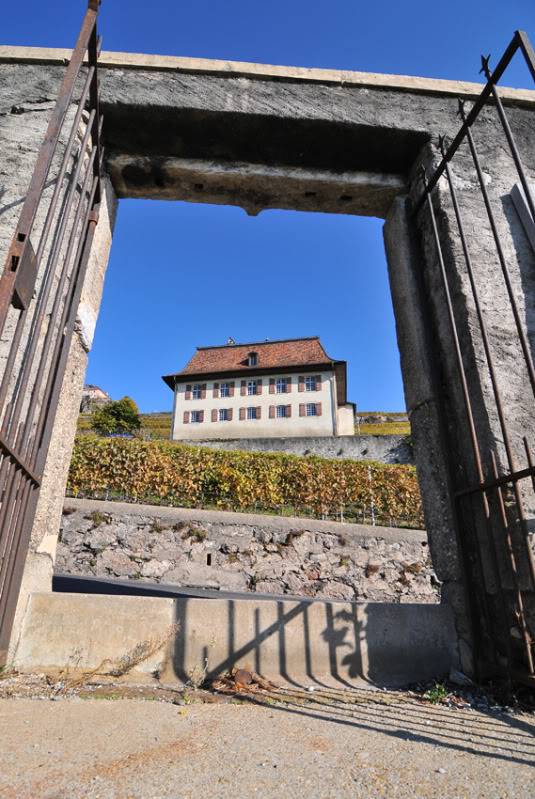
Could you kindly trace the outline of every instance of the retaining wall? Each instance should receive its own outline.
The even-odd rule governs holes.
[[[299,455],[315,455],[328,458],[336,458],[352,460],[366,460],[396,464],[414,464],[413,449],[406,436],[393,435],[379,436],[352,436],[324,437],[269,438],[206,440],[185,440],[180,443],[209,447],[221,450],[231,450],[281,452]]]
[[[326,521],[190,509],[181,509],[66,498],[55,568],[56,573],[141,580],[151,582],[231,590],[346,600],[435,603],[439,601],[439,586],[431,565],[425,531],[367,526]]]

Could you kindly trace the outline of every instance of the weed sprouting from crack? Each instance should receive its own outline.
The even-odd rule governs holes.
[[[137,643],[135,646],[116,660],[106,658],[97,667],[70,680],[64,675],[59,692],[63,692],[81,686],[97,676],[122,677],[136,666],[145,661],[161,649],[180,629],[180,623],[175,621],[162,635],[153,637]]]

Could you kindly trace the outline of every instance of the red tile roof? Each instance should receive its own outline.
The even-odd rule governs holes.
[[[339,401],[345,402],[345,379],[346,365],[344,361],[335,361],[327,355],[318,337],[304,338],[234,344],[220,346],[198,347],[193,356],[182,371],[162,377],[172,390],[176,380],[181,378],[226,375],[245,373],[251,374],[265,371],[296,370],[300,368],[321,367],[336,367],[338,381]],[[248,355],[254,352],[257,356],[256,366],[248,366]]]
[[[332,365],[332,360],[325,351],[318,337],[291,339],[262,342],[254,342],[243,344],[229,344],[222,346],[199,347],[184,369],[172,376],[225,372],[239,372],[269,369],[280,369],[288,367],[315,365]],[[248,355],[254,351],[257,355],[257,363],[255,367],[249,367],[248,362]]]

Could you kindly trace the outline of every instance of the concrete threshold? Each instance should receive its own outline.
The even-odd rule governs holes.
[[[216,598],[187,595],[182,590],[179,596],[140,596],[70,593],[39,593],[31,594],[12,666],[19,671],[71,675],[87,672],[96,677],[124,673],[123,679],[138,682],[160,681],[184,685],[206,673],[207,678],[228,672],[234,666],[252,670],[280,685],[348,688],[365,684],[393,687],[441,677],[456,663],[455,631],[450,607],[442,605],[337,602],[269,597],[220,595]]]

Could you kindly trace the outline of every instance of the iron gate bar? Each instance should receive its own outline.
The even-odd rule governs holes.
[[[479,325],[488,368],[494,395],[497,410],[510,470],[514,475],[515,471],[514,461],[509,434],[505,418],[502,399],[497,379],[485,321],[482,310],[471,258],[464,229],[464,224],[457,196],[457,192],[452,177],[449,164],[446,160],[445,171],[451,196],[462,248]],[[457,492],[458,497],[466,493],[471,493],[485,489],[485,482],[481,478],[479,485],[462,492]],[[440,137],[440,148],[444,155],[444,137]]]
[[[535,479],[535,467],[533,464],[528,467],[512,473],[476,484],[468,487],[460,489],[455,492],[455,496],[461,498],[473,494],[490,490],[494,488],[501,487],[518,482],[529,477]]]
[[[524,435],[523,440],[526,456],[530,469],[533,469],[532,476],[532,487],[535,492],[535,468],[534,466],[530,448],[526,437]]]
[[[63,292],[68,273],[80,218],[80,209],[83,205],[88,180],[92,173],[93,165],[97,149],[95,145],[92,150],[80,194],[80,198],[72,225],[67,248],[64,258],[64,262],[59,281],[56,287],[53,306],[50,316],[55,320],[59,312],[59,307],[63,297]],[[29,407],[26,412],[25,435],[30,432],[36,405],[39,399],[39,393],[53,336],[56,332],[55,326],[49,324],[41,350],[39,367],[35,379]],[[82,157],[85,151],[90,132],[90,128],[88,124],[82,145],[80,156],[72,185],[78,187],[79,168],[82,163]],[[71,203],[65,213],[64,220],[70,211]],[[61,321],[57,329],[57,334],[60,335],[61,329]],[[62,242],[64,231],[63,226],[61,238]]]
[[[28,476],[37,486],[40,486],[41,481],[33,471],[30,465],[25,462],[21,456],[14,452],[12,447],[7,443],[0,432],[0,448],[4,451],[4,455],[12,459]]]
[[[92,185],[82,223],[81,234],[74,262],[79,264],[88,226],[90,222],[98,223],[98,214],[95,210],[95,198],[99,182],[99,178],[93,178]],[[45,424],[51,404],[51,398],[56,374],[55,370],[50,370],[45,390],[46,403],[42,403],[39,417],[37,422],[35,439],[37,448],[41,447],[43,443]],[[67,325],[76,282],[79,278],[78,272],[71,277],[71,292],[69,300],[64,303],[59,329],[64,331]],[[57,335],[51,362],[57,363],[63,343],[64,335]],[[101,159],[103,156],[103,151],[101,147]],[[96,147],[92,155],[96,155]]]
[[[476,119],[492,92],[492,86],[499,81],[516,52],[520,49],[523,54],[532,76],[535,82],[535,55],[528,36],[524,31],[517,30],[493,72],[490,79],[483,88],[467,116],[466,120],[451,143],[446,154],[432,176],[429,180],[427,191],[431,192],[435,187],[444,171],[446,163],[450,161],[462,142],[468,129]],[[414,203],[414,213],[418,212],[425,202],[425,193]]]
[[[535,205],[532,194],[515,140],[505,113],[497,87],[491,80],[491,75],[488,63],[490,57],[482,57],[482,70],[489,82],[491,82],[492,93],[504,132],[523,188],[526,199],[532,218],[535,224]]]
[[[465,411],[468,422],[476,472],[481,483],[484,479],[482,467],[481,455],[476,431],[472,407],[455,318],[451,296],[433,203],[432,195],[426,191],[425,195],[431,221],[434,241],[438,257],[440,274],[442,286],[446,299],[447,312],[454,344],[456,364],[460,378]],[[481,495],[487,535],[490,545],[491,557],[495,573],[499,575],[498,555],[490,521],[490,508],[485,493]],[[491,592],[487,582],[487,577],[480,550],[476,543],[475,550],[480,574],[488,596]],[[503,617],[502,621],[507,627],[507,604],[501,583],[498,579],[500,605]],[[488,626],[492,629],[496,627],[496,621],[486,600],[485,605],[485,613]],[[427,181],[425,169],[422,169],[422,178],[426,189]],[[495,663],[499,663],[496,655],[495,636],[493,645]],[[509,651],[510,641],[508,636],[506,642]],[[507,663],[512,660],[508,651]]]
[[[46,315],[48,301],[56,276],[56,269],[68,221],[76,191],[83,162],[83,156],[89,140],[91,132],[89,124],[83,138],[77,163],[71,178],[65,204],[62,210],[62,214],[48,262],[47,273],[39,298],[37,307],[24,357],[23,365],[16,391],[16,399],[7,416],[3,423],[8,432],[19,422],[23,407],[27,387],[32,374],[32,369],[39,342],[41,329]],[[39,370],[33,390],[34,394],[40,389],[39,382],[45,364],[41,355]],[[47,333],[53,328],[54,317],[51,316]],[[64,262],[62,272],[68,269],[69,264]],[[92,109],[91,114],[91,121],[94,114]]]
[[[37,261],[41,260],[59,198],[67,166],[72,156],[72,150],[75,137],[79,129],[79,125],[83,109],[83,105],[86,101],[89,89],[89,82],[86,80],[82,93],[79,107],[76,114],[60,168],[54,190],[46,216],[37,251]],[[0,389],[0,415],[2,412],[7,393],[18,346],[22,335],[24,324],[24,318],[20,318],[18,323],[11,347],[10,356],[6,365]],[[49,293],[53,276],[53,254],[51,252],[43,280],[48,287]],[[93,79],[95,72],[95,67],[90,67],[87,77]],[[46,299],[41,295],[38,300],[39,306],[46,306]],[[54,253],[58,250],[54,243]],[[73,185],[71,174],[71,186]],[[36,324],[35,320],[32,325]]]
[[[461,128],[445,152],[445,137],[438,137],[442,159],[429,181],[423,169],[424,189],[414,207],[415,215],[426,203],[438,258],[439,272],[446,299],[447,312],[453,336],[455,357],[469,429],[478,480],[474,485],[457,489],[454,494],[457,503],[475,496],[481,496],[494,571],[502,610],[507,627],[502,642],[507,649],[508,673],[533,685],[534,673],[533,638],[529,629],[512,535],[503,489],[511,485],[514,496],[516,513],[515,525],[520,524],[522,545],[526,554],[531,590],[535,590],[535,560],[531,548],[519,482],[529,477],[535,491],[535,470],[527,438],[522,439],[529,468],[517,469],[485,322],[457,195],[449,164],[466,137],[479,184],[513,315],[517,334],[532,390],[535,397],[535,372],[512,286],[507,265],[485,183],[471,128],[488,98],[494,100],[506,140],[532,212],[533,200],[519,153],[495,83],[501,76],[517,49],[521,49],[532,75],[535,80],[535,56],[525,33],[517,31],[494,72],[490,73],[487,59],[483,59],[483,71],[488,81],[468,115],[464,110],[464,103],[459,99],[459,110],[462,120]],[[492,479],[485,479],[466,375],[458,335],[432,196],[433,190],[445,171],[480,331],[507,457],[509,472],[500,477],[494,451],[489,453]],[[512,628],[507,619],[513,611],[508,609],[498,560],[497,545],[492,529],[489,500],[492,495],[496,496],[509,569],[514,586],[514,626],[519,625],[528,674],[516,667],[512,655]],[[482,573],[482,603],[478,602],[484,622],[488,624],[488,597],[490,593],[481,563],[482,556],[477,531],[475,531],[477,573]]]
[[[527,660],[529,672],[533,675],[535,671],[533,656],[531,648],[533,642],[527,624],[522,593],[520,585],[517,563],[512,540],[510,527],[505,506],[502,489],[500,486],[496,486],[496,491],[500,512],[500,516],[506,539],[506,547],[509,557],[510,568],[515,588],[515,595],[517,606],[517,620],[520,625],[523,642]],[[495,480],[498,480],[498,472],[495,454],[491,450],[490,455],[492,466],[492,470]]]
[[[520,342],[534,397],[535,397],[535,370],[515,297],[511,283],[509,272],[497,228],[484,179],[477,149],[470,128],[467,128],[466,135],[469,147],[478,178],[480,188],[493,236],[503,277],[505,282]],[[464,122],[465,119],[464,102],[459,99],[459,112]]]
[[[95,68],[91,66],[88,71],[80,98],[80,102],[73,121],[71,130],[65,150],[53,193],[43,227],[37,252],[37,256],[39,260],[43,255],[54,213],[55,213],[63,181],[68,163],[72,155],[74,140],[78,132],[81,118],[88,97],[90,86],[93,80]]]
[[[523,54],[534,81],[535,81],[535,52],[532,46],[529,38],[525,32],[519,29],[515,34],[518,40],[518,44]]]
[[[511,283],[509,272],[501,244],[484,179],[478,154],[470,128],[467,128],[466,135],[476,171],[489,222],[491,228],[502,273],[506,287],[519,339],[533,394],[535,398],[535,370],[525,332],[523,328],[519,310]],[[517,480],[513,480],[512,483],[520,521],[523,531],[523,536],[533,585],[535,586],[535,559],[529,543],[527,526]],[[506,445],[506,451],[510,469],[513,475],[516,471],[516,460],[513,455],[511,448]],[[463,101],[459,100],[460,117],[465,121],[464,106]]]
[[[63,123],[72,99],[76,80],[80,71],[96,21],[100,0],[90,0],[78,39],[65,73],[59,93],[58,99],[49,122],[45,136],[21,212],[6,262],[6,268],[0,280],[0,335],[2,333],[12,296],[12,291],[17,267],[26,245],[34,223],[38,207],[56,148]]]
[[[19,308],[0,391],[0,413],[4,414],[0,439],[0,571],[0,664],[5,659],[44,468],[74,329],[76,315],[94,233],[98,218],[103,152],[100,141],[102,122],[98,106],[97,60],[101,43],[96,32],[96,21],[100,0],[90,0],[76,45],[62,81],[57,102],[51,116],[0,281],[0,332],[4,327],[11,304]],[[36,254],[37,269],[43,260],[52,226],[54,230],[37,298],[30,309],[14,292],[17,287],[24,291],[34,279],[30,270],[17,273],[23,266],[31,244],[30,237],[44,189],[54,182],[47,179],[87,51],[88,66],[51,198],[45,213]],[[13,372],[20,349],[23,331],[30,311],[32,315],[24,356],[12,389]],[[85,106],[89,104],[89,115],[84,133],[79,132]],[[45,313],[53,287],[55,291],[50,315]],[[72,167],[64,189],[65,175],[72,159]],[[40,340],[45,317],[47,325],[42,344]],[[10,403],[5,404],[11,390]]]
[[[55,260],[51,259],[53,267],[49,271],[49,281],[42,290],[40,298],[41,309],[38,314],[37,325],[33,324],[30,342],[30,353],[26,352],[25,366],[27,367],[23,374],[22,385],[18,386],[17,400],[8,417],[7,428],[8,434],[14,425],[17,429],[15,446],[22,446],[24,450],[22,457],[31,461],[31,446],[32,438],[28,438],[35,405],[39,397],[40,382],[44,369],[51,333],[55,332],[54,326],[49,324],[39,367],[33,388],[30,404],[24,424],[19,425],[19,419],[22,402],[33,363],[33,358],[43,316],[43,308],[46,304],[51,285],[51,281],[55,274]],[[14,468],[11,462],[3,462],[0,471],[0,485],[4,484],[12,475],[14,479],[5,503],[8,508],[14,488],[16,498],[20,485],[20,475],[14,476]],[[82,144],[78,166],[80,166],[87,143],[86,139],[89,135],[90,129],[88,126]],[[72,187],[77,185],[79,169],[76,169],[71,183],[69,193],[69,200],[73,197]],[[0,528],[5,520],[6,514],[3,507],[0,513]],[[66,274],[70,264],[65,260],[62,276]],[[63,237],[65,225],[62,225],[60,236],[60,245]],[[70,203],[68,203],[64,214],[68,214],[70,210]],[[8,531],[6,539],[11,539]],[[24,449],[24,441],[28,442]]]

